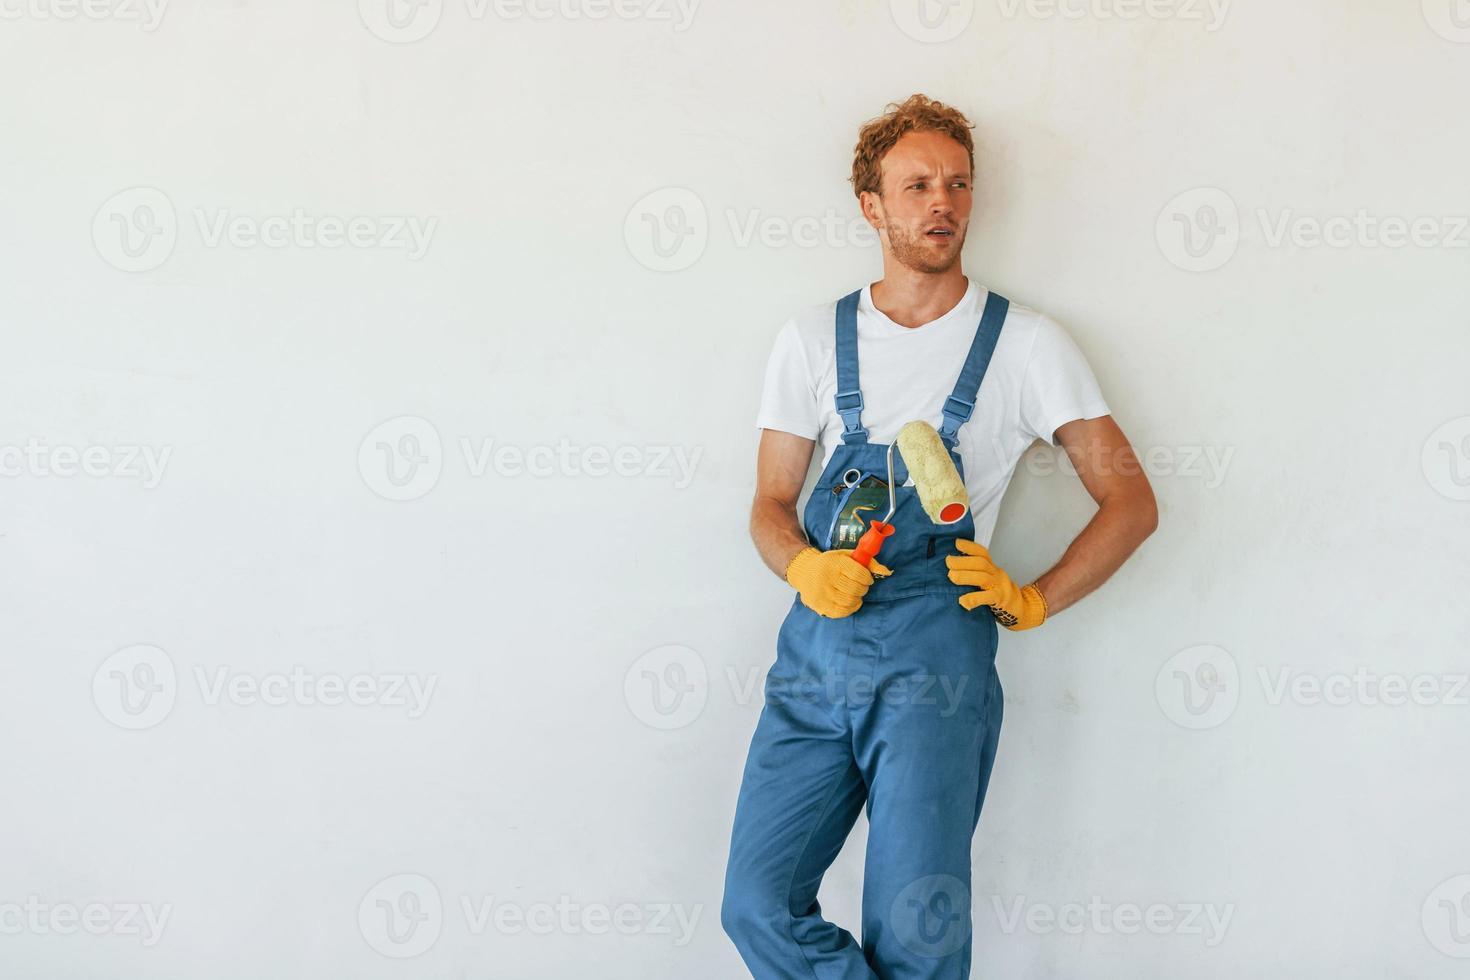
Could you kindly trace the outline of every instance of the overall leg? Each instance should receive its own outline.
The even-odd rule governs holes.
[[[1002,695],[994,664],[996,627],[987,610],[966,611],[949,594],[919,596],[890,603],[890,618],[873,671],[873,696],[865,713],[854,712],[857,758],[869,785],[869,836],[863,898],[863,945],[872,970],[883,980],[962,980],[969,976],[971,952],[971,844],[998,743]]]
[[[766,680],[766,701],[749,750],[736,810],[720,920],[756,980],[875,980],[853,935],[822,918],[816,895],[823,875],[840,850],[866,799],[866,786],[854,759],[841,682],[841,661],[853,618],[827,621],[799,605],[782,627],[777,660]]]

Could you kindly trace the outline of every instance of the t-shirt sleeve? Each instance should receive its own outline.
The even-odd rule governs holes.
[[[1023,429],[1029,435],[1053,444],[1056,429],[1073,420],[1098,418],[1111,414],[1092,371],[1081,351],[1063,328],[1053,320],[1043,315],[1039,319],[1038,332],[1026,370],[1021,394],[1021,418]]]
[[[757,424],[759,428],[776,429],[814,440],[818,439],[820,422],[816,401],[815,385],[801,341],[795,320],[790,320],[779,331],[767,363]]]

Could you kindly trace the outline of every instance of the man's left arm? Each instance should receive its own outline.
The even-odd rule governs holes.
[[[1028,586],[1021,587],[991,560],[988,550],[974,541],[957,541],[961,554],[947,558],[950,580],[958,584],[974,586],[979,590],[960,596],[958,601],[969,609],[988,604],[999,622],[1013,630],[1028,630],[1073,604],[1103,584],[1157,527],[1158,513],[1153,490],[1127,438],[1111,416],[1071,421],[1055,429],[1055,441],[1066,451],[1084,485],[1099,509],[1053,567]]]
[[[1110,578],[1158,525],[1157,505],[1153,490],[1127,438],[1111,415],[1093,419],[1078,419],[1056,429],[1055,440],[1066,452],[1086,489],[1098,505],[1097,512],[1068,548],[1061,559],[1035,582],[1045,599],[1049,616],[1076,603]]]

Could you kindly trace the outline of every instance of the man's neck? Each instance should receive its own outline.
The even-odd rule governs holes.
[[[887,272],[883,279],[871,285],[870,293],[874,306],[892,321],[904,327],[917,328],[938,319],[956,307],[968,291],[969,281],[958,264],[954,268],[943,273],[929,274],[906,269]]]

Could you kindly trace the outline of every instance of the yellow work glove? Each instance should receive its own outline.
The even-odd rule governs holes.
[[[883,577],[892,573],[874,558],[867,569],[851,557],[853,548],[823,552],[813,547],[807,547],[797,554],[788,565],[785,578],[799,592],[802,602],[819,615],[830,618],[843,618],[857,611],[876,576]]]
[[[963,554],[947,556],[948,577],[954,584],[976,586],[981,590],[960,595],[958,602],[970,611],[982,605],[990,606],[997,622],[1014,632],[1042,625],[1047,616],[1046,600],[1035,584],[1018,587],[1008,574],[991,560],[988,550],[977,542],[958,538],[954,544]]]

